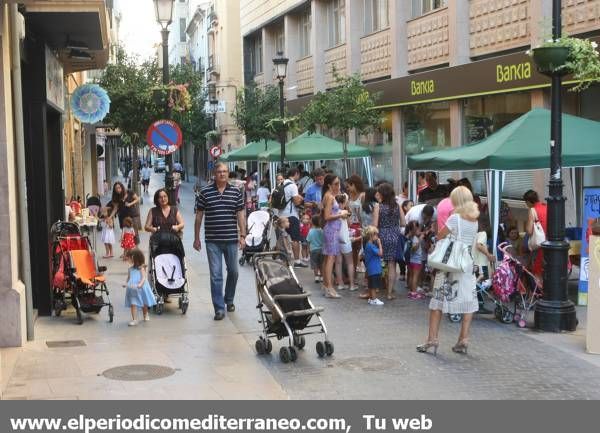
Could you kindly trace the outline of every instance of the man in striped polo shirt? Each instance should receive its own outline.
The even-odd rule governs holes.
[[[205,238],[206,248],[209,265],[211,293],[215,313],[214,320],[222,320],[225,316],[225,308],[229,312],[235,311],[234,299],[238,276],[238,259],[237,250],[244,248],[246,232],[246,219],[243,196],[241,190],[230,185],[228,181],[229,171],[227,166],[222,163],[217,163],[214,169],[215,181],[201,189],[196,200],[196,216],[194,228],[194,249],[201,251],[200,230],[203,220],[205,221]],[[224,257],[227,270],[227,275],[225,287],[225,293],[223,296],[223,273],[222,264]]]

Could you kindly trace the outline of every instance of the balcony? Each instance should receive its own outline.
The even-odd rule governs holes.
[[[514,0],[509,3],[503,0],[471,0],[470,5],[470,56],[474,57],[496,52],[528,46],[531,41],[531,0]]]
[[[309,95],[314,93],[314,76],[313,57],[309,56],[299,60],[296,62],[297,90],[297,95],[300,96]]]
[[[361,50],[361,73],[362,79],[366,81],[391,76],[391,29],[388,28],[366,36],[362,38],[360,42]]]
[[[407,27],[408,51],[408,70],[414,70],[429,67],[442,65],[449,62],[449,28],[448,7],[438,9],[425,15],[409,21]]]
[[[212,75],[219,75],[220,73],[219,66],[215,55],[210,55],[208,56],[207,67],[207,74]]]
[[[588,32],[596,30],[600,27],[600,0],[563,0],[562,5],[563,13],[562,17],[563,29],[567,34],[574,35]]]
[[[325,51],[325,80],[326,88],[331,88],[335,87],[335,80],[333,72],[334,68],[338,75],[343,76],[347,74],[347,57],[346,44],[343,44],[329,49]]]

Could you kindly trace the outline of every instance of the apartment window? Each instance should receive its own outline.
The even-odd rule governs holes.
[[[275,38],[275,43],[276,53],[279,52],[285,52],[285,40],[284,27],[282,26],[281,28],[276,31]]]
[[[345,42],[345,0],[332,0],[328,5],[328,17],[329,39],[329,46],[332,47],[336,46]]]
[[[185,18],[180,18],[180,23],[179,27],[180,33],[180,42],[186,42],[186,27],[187,27]]]
[[[262,40],[261,36],[257,36],[254,40],[252,50],[252,58],[251,63],[253,71],[254,69],[254,74],[259,74],[263,72],[263,53]]]
[[[389,27],[389,0],[365,0],[364,4],[365,18],[365,34],[370,34]]]
[[[300,45],[300,57],[306,57],[311,55],[311,26],[312,28],[311,19],[311,14],[309,9],[308,11],[302,14],[300,18],[300,33],[299,37]]]
[[[437,9],[447,6],[447,0],[412,0],[412,17],[415,18]]]

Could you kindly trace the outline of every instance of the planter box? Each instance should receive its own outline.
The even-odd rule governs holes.
[[[570,49],[567,47],[560,47],[541,47],[533,49],[533,58],[539,72],[546,75],[553,75],[557,74],[561,75],[565,75],[569,73],[569,71],[565,69],[558,69],[564,66],[568,59],[570,54]]]

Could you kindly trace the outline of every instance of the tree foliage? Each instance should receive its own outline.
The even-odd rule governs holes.
[[[239,129],[245,133],[247,142],[252,142],[262,140],[272,139],[276,137],[276,133],[268,123],[273,119],[279,117],[279,92],[276,86],[268,85],[264,89],[253,84],[243,88],[238,92],[235,116],[235,122]]]
[[[375,108],[378,95],[371,95],[362,82],[361,77],[357,74],[345,77],[339,75],[334,71],[336,82],[336,87],[326,92],[318,92],[300,115],[300,125],[313,134],[319,126],[336,130],[342,133],[344,144],[344,160],[347,160],[347,137],[350,130],[355,129],[361,134],[366,134],[381,126],[383,119],[381,111]]]

